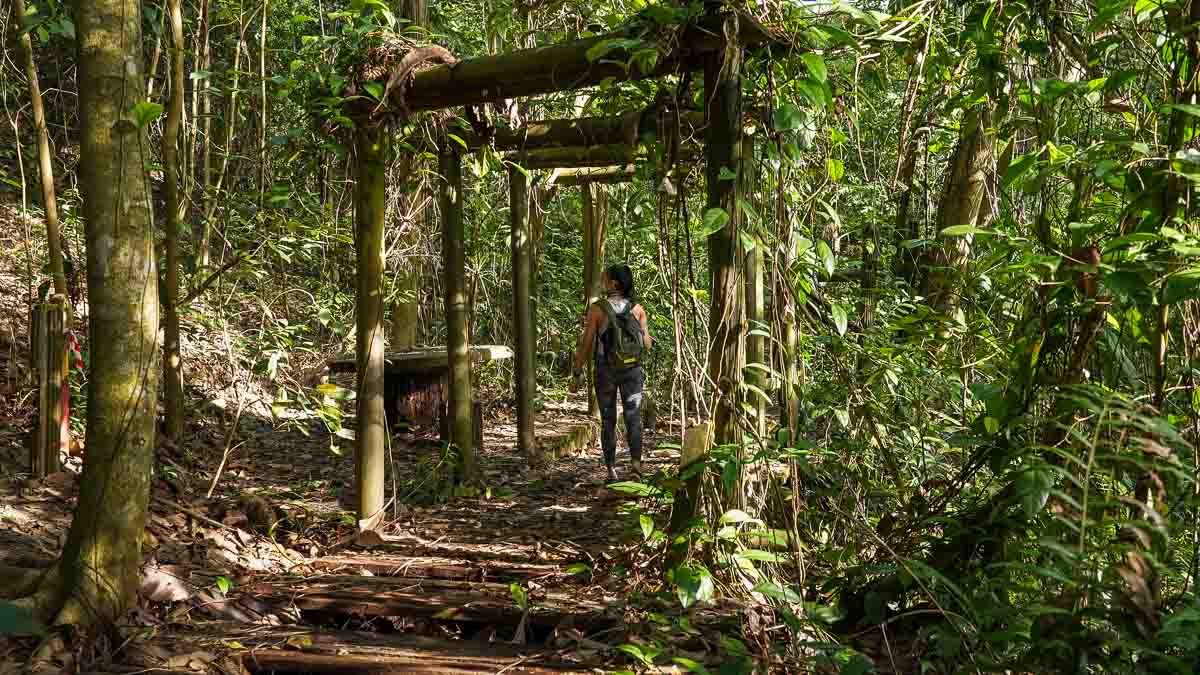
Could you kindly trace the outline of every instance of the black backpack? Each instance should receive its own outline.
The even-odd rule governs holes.
[[[598,302],[600,308],[608,318],[608,327],[604,334],[605,352],[604,357],[611,368],[623,370],[638,366],[641,362],[643,346],[641,324],[632,313],[633,304],[631,302],[624,312],[617,313],[606,298]]]

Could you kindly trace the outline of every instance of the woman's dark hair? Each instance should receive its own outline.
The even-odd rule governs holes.
[[[623,296],[632,301],[635,297],[635,288],[632,270],[628,265],[618,264],[614,264],[606,268],[605,273],[611,280],[615,281],[620,288]]]

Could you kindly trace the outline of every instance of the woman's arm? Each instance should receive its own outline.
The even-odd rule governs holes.
[[[648,328],[648,316],[644,309],[638,304],[638,316],[642,331],[644,349],[648,350],[652,347],[653,340]]]
[[[597,330],[596,324],[600,310],[595,305],[591,305],[585,317],[585,327],[575,355],[574,366],[575,371],[583,368],[591,354],[595,337]]]

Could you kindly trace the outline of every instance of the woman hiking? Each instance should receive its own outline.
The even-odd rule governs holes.
[[[649,333],[646,311],[635,302],[635,289],[632,271],[628,265],[611,265],[602,273],[601,282],[607,296],[591,304],[587,311],[584,332],[575,356],[572,391],[577,391],[587,359],[595,351],[595,389],[602,420],[601,442],[607,473],[606,483],[615,483],[617,395],[619,391],[624,413],[626,434],[631,456],[631,468],[635,474],[641,474],[642,428],[640,411],[645,375],[642,365],[642,353],[651,347],[652,339]]]

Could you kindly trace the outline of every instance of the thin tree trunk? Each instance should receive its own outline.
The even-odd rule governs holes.
[[[418,306],[420,298],[421,262],[419,258],[401,261],[396,280],[400,296],[392,305],[392,348],[399,351],[411,349],[416,345],[420,330]],[[397,4],[397,16],[406,19],[415,27],[425,27],[427,23],[427,6],[425,0],[399,0]],[[420,241],[420,235],[429,220],[426,216],[430,209],[422,209],[416,223],[411,223],[401,234],[399,245],[405,250],[415,249]],[[425,189],[418,188],[407,194],[411,204],[424,204],[429,198]],[[409,176],[420,175],[420,167],[414,164],[408,172]]]
[[[28,31],[22,32],[23,18],[26,12],[23,0],[13,0],[11,24],[18,39],[30,90],[31,105],[38,142],[39,162],[39,172],[47,232],[48,261],[55,294],[68,298],[57,209],[55,184],[51,152],[39,79],[33,54],[31,37]]]
[[[743,359],[743,292],[736,246],[740,232],[741,215],[737,203],[739,179],[721,180],[722,169],[736,173],[739,166],[741,146],[741,70],[742,52],[735,19],[727,18],[724,33],[730,42],[707,57],[705,64],[706,138],[706,160],[707,209],[722,209],[729,216],[726,225],[708,237],[709,263],[711,277],[710,342],[708,354],[708,372],[717,396],[713,424],[713,442],[719,445],[737,441],[736,403],[739,392]],[[700,505],[700,475],[685,483],[675,496],[669,527],[671,534],[680,533],[697,515]],[[688,546],[673,546],[666,560],[666,569],[671,569],[684,559]]]
[[[268,106],[266,61],[267,63],[267,40],[268,28],[269,0],[263,1],[260,31],[260,94],[261,98],[259,138],[260,171],[259,180],[259,208],[262,208],[267,190],[268,167],[267,146],[267,124]]]
[[[211,243],[213,228],[212,223],[218,204],[217,196],[220,192],[228,174],[237,120],[237,96],[240,79],[241,56],[245,46],[245,35],[250,17],[243,14],[239,16],[239,37],[235,47],[234,74],[224,126],[226,132],[224,154],[216,181],[208,195],[208,205],[203,216],[202,231],[197,257],[197,270],[201,271],[209,265]]]
[[[510,229],[514,328],[516,350],[514,379],[517,413],[517,449],[525,454],[528,462],[537,463],[540,459],[534,433],[533,399],[536,393],[534,362],[534,306],[532,300],[531,258],[532,238],[530,223],[528,178],[523,170],[510,166],[509,171],[511,225]]]
[[[192,151],[193,157],[198,152],[200,156],[199,178],[195,181],[204,206],[201,212],[206,213],[213,200],[209,190],[211,175],[211,150],[212,146],[211,129],[211,120],[212,108],[209,90],[211,86],[211,73],[195,81],[193,88],[192,113]],[[210,68],[210,35],[209,12],[210,0],[200,0],[198,23],[195,41],[193,62],[198,70],[208,72]],[[196,223],[193,229],[193,240],[198,244],[197,268],[207,266],[207,244],[200,245],[206,238],[207,220]]]
[[[160,16],[158,33],[155,37],[155,42],[151,57],[149,61],[150,66],[147,78],[147,100],[153,100],[155,84],[158,72],[158,68],[162,57],[162,42],[164,30],[166,26],[168,11],[163,11]]]
[[[440,153],[441,194],[440,201],[443,224],[443,248],[445,298],[449,371],[448,414],[449,443],[460,453],[460,481],[467,482],[475,477],[475,455],[472,408],[472,393],[469,326],[467,318],[467,297],[465,263],[465,234],[463,222],[463,209],[461,157],[457,146],[446,138]]]
[[[992,174],[994,155],[994,138],[988,134],[992,118],[992,109],[988,101],[968,110],[963,120],[959,139],[949,164],[937,214],[936,224],[942,244],[935,254],[934,267],[925,278],[923,293],[932,307],[942,311],[957,305],[960,290],[955,282],[970,257],[973,238],[970,234],[963,236],[943,236],[939,233],[948,227],[977,224],[986,197],[988,179]]]
[[[179,238],[182,225],[184,200],[180,196],[179,183],[181,177],[178,160],[184,91],[184,42],[182,20],[181,0],[168,0],[168,20],[172,41],[169,51],[170,75],[170,97],[168,113],[164,129],[162,154],[166,207],[165,259],[164,356],[164,393],[166,413],[166,436],[174,442],[180,438],[183,428],[183,401],[178,304],[179,294]]]
[[[130,113],[145,92],[141,35],[142,6],[140,0],[76,0],[74,11],[79,53],[81,143],[80,180],[86,229],[91,371],[88,394],[86,455],[75,514],[58,565],[48,572],[31,603],[54,617],[54,623],[85,624],[116,621],[135,601],[155,446],[155,416],[159,382],[157,333],[159,326],[156,264],[153,223],[145,173],[147,138]]]
[[[586,182],[582,187],[584,238],[584,317],[589,307],[601,297],[600,278],[600,267],[603,261],[606,220],[606,193],[602,187]],[[598,422],[600,414],[594,386],[594,360],[589,360],[587,367],[588,371],[588,383],[589,417]]]

